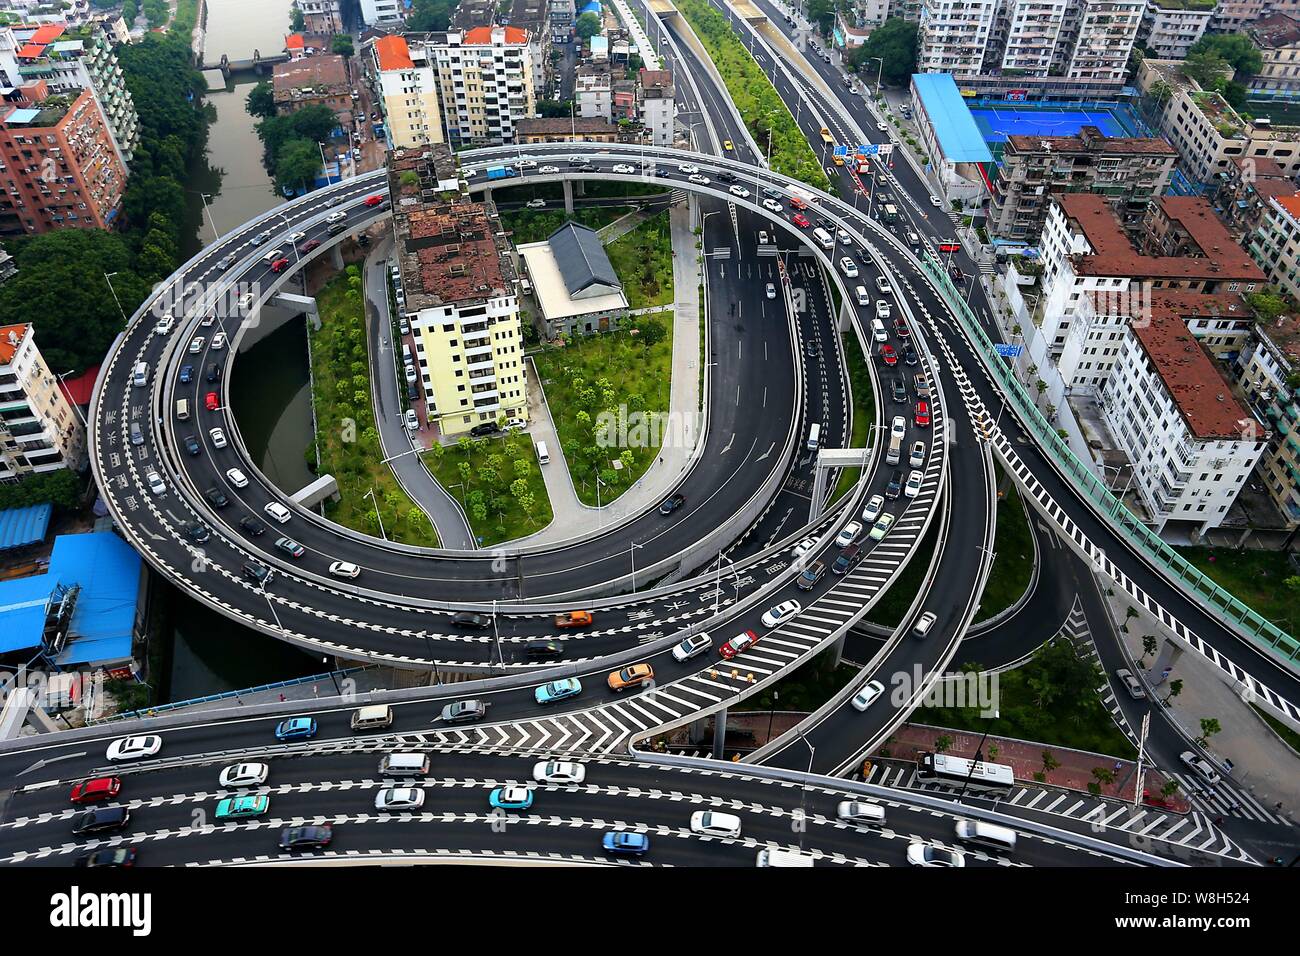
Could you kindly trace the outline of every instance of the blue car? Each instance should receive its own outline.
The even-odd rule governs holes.
[[[611,831],[604,834],[602,840],[602,847],[606,852],[616,855],[641,856],[648,852],[650,845],[648,834],[624,831]]]
[[[188,364],[181,367],[179,378],[179,382],[182,384],[187,384],[191,382],[193,378],[193,366]]]
[[[282,721],[276,726],[275,733],[276,738],[281,741],[307,739],[314,737],[317,732],[317,723],[315,719],[310,717],[296,717]]]
[[[526,810],[532,807],[533,799],[533,792],[531,788],[523,786],[513,785],[494,789],[490,795],[490,805],[495,808],[506,810]]]
[[[550,682],[535,689],[535,699],[538,704],[547,704],[577,696],[581,691],[581,682],[576,678],[569,678]]]

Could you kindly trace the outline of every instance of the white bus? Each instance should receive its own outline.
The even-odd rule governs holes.
[[[976,762],[968,759],[945,754],[923,753],[918,764],[918,779],[940,783],[950,787],[960,788],[964,785],[968,792],[986,792],[1005,793],[1015,785],[1014,771],[1011,766],[986,762]]]

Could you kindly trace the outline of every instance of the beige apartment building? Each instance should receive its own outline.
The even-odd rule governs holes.
[[[86,442],[85,430],[78,414],[60,388],[57,376],[45,363],[34,341],[33,327],[29,324],[0,326],[0,481],[17,479],[27,474],[52,471],[66,467],[79,468],[84,461]]]

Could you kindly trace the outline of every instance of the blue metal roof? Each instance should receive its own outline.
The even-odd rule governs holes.
[[[912,80],[925,112],[934,130],[945,159],[955,163],[990,163],[993,158],[951,74],[914,74]]]
[[[49,502],[25,507],[0,510],[0,551],[11,549],[42,541],[47,533],[52,507]]]

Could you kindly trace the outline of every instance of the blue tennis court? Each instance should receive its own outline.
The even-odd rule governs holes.
[[[1018,109],[1010,107],[976,107],[969,110],[985,141],[990,144],[1003,144],[1009,135],[1054,136],[1075,136],[1083,126],[1096,126],[1106,137],[1121,137],[1131,135],[1128,129],[1109,110],[1087,110]]]

